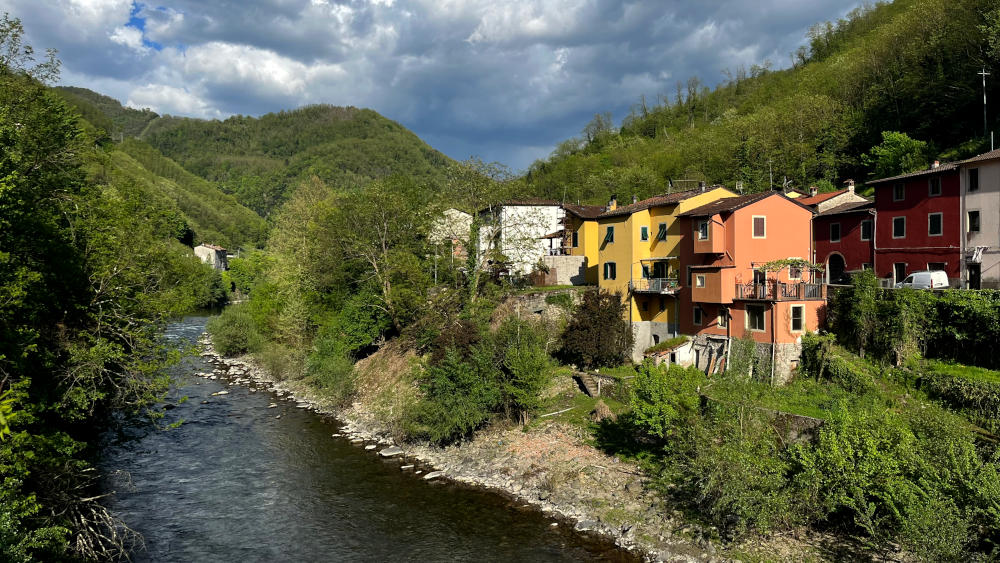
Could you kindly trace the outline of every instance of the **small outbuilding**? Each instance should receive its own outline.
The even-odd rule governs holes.
[[[216,270],[228,270],[228,259],[226,249],[220,246],[212,244],[207,244],[203,243],[194,248],[194,254],[203,262],[209,264]]]

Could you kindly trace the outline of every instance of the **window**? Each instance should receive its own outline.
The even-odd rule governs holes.
[[[724,308],[720,308],[717,323],[720,328],[728,328],[728,319],[729,313],[728,309]]]
[[[802,268],[795,266],[789,266],[789,280],[800,280],[802,277]],[[796,260],[801,259],[798,257],[790,257],[789,260]]]
[[[604,265],[604,280],[612,280],[616,279],[616,263],[612,262],[606,262]]]
[[[804,329],[804,305],[793,305],[791,308],[791,332],[802,332]]]
[[[868,241],[872,239],[873,229],[873,221],[869,219],[861,221],[861,241]]]
[[[841,238],[841,227],[840,223],[831,223],[830,226],[830,242],[840,242]]]
[[[968,170],[968,192],[977,191],[979,188],[979,179],[978,168],[972,168]]]
[[[980,232],[980,210],[969,210],[968,213],[968,223],[967,221],[968,232]]]
[[[656,239],[658,241],[665,241],[667,238],[667,227],[666,223],[660,223],[659,228]]]
[[[641,241],[648,241],[649,239],[649,231],[648,226],[641,226],[640,229],[640,237]]]
[[[702,318],[703,314],[701,307],[695,306],[693,310],[693,324],[697,325],[701,325],[703,320]]]
[[[650,270],[648,265],[644,264],[643,266],[642,264],[642,278],[646,279],[650,278]]]
[[[892,238],[896,239],[901,238],[905,238],[906,232],[906,224],[905,217],[894,217],[892,220]]]
[[[901,201],[905,199],[905,187],[903,183],[898,183],[893,185],[893,201]]]
[[[764,313],[764,307],[757,305],[748,305],[746,308],[746,321],[748,329],[754,331],[765,331]]]
[[[941,195],[941,177],[933,177],[928,180],[929,186],[929,196],[933,197]]]
[[[945,271],[947,263],[941,262],[929,262],[927,265],[927,269],[931,271]]]
[[[941,236],[943,232],[942,219],[942,213],[938,212],[936,213],[930,213],[928,216],[928,236]]]
[[[872,268],[872,264],[870,263],[862,263],[862,270],[871,270]]]
[[[704,275],[696,275],[695,278],[695,287],[700,288],[704,288],[706,284],[706,276]]]
[[[579,235],[578,231],[574,231],[572,234],[572,247],[575,247],[574,248],[578,247],[578,239],[579,239],[578,235]]]
[[[752,216],[753,225],[753,229],[752,238],[766,238],[766,216]]]
[[[708,240],[709,236],[709,226],[707,220],[702,220],[697,223],[698,240]]]
[[[604,239],[604,243],[614,243],[614,226],[608,226],[607,228],[606,235]]]

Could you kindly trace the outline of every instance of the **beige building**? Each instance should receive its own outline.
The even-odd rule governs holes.
[[[228,259],[226,249],[217,245],[204,243],[194,247],[194,254],[203,262],[209,264],[216,270],[228,270]]]
[[[960,170],[962,231],[964,235],[962,256],[963,260],[962,278],[963,286],[973,289],[1000,289],[1000,148],[977,156],[960,163]]]

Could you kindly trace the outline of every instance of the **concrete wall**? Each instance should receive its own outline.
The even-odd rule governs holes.
[[[561,255],[559,256],[542,256],[542,262],[550,269],[550,274],[554,274],[554,279],[548,282],[557,285],[586,285],[587,281],[587,256],[581,256]]]
[[[962,223],[965,251],[963,265],[970,263],[975,246],[985,246],[989,248],[983,253],[981,267],[981,288],[986,289],[1000,288],[1000,161],[995,160],[975,163],[963,166],[961,173],[961,190],[963,198]],[[980,215],[980,231],[976,233],[968,232],[968,214],[969,210],[978,210]],[[972,192],[968,192],[968,171],[972,168],[979,168],[979,190]],[[967,271],[963,266],[962,273],[963,288],[967,280]]]
[[[657,343],[665,341],[671,338],[676,334],[677,326],[673,323],[646,321],[632,322],[633,340],[632,358],[633,362],[639,363],[643,362],[645,350]]]
[[[504,205],[500,212],[500,250],[510,261],[511,274],[524,275],[530,272],[542,257],[548,254],[548,240],[542,237],[562,229],[562,222],[565,212],[559,205]]]
[[[199,245],[193,249],[195,254],[202,262],[210,265],[217,270],[228,270],[228,261],[226,251],[216,249],[203,245]]]

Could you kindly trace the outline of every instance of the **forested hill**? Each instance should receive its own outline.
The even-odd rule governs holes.
[[[235,116],[222,121],[164,117],[151,123],[142,138],[190,171],[211,181],[219,182],[225,191],[233,194],[244,204],[265,216],[278,207],[298,184],[314,175],[329,184],[342,188],[359,186],[373,179],[400,173],[418,180],[439,180],[450,159],[432,148],[407,129],[371,110],[323,105],[316,105],[259,117]]]
[[[809,33],[808,44],[793,55],[793,67],[774,72],[768,63],[727,71],[727,80],[711,91],[695,77],[654,101],[639,100],[618,129],[607,115],[599,115],[583,129],[583,136],[562,142],[547,160],[534,163],[524,179],[534,195],[603,204],[611,193],[646,196],[665,191],[670,180],[703,180],[758,191],[786,181],[797,188],[815,184],[830,190],[848,178],[868,180],[877,166],[862,157],[882,141],[882,131],[899,131],[926,145],[905,142],[893,149],[918,151],[917,165],[936,159],[949,160],[989,149],[983,135],[981,68],[993,73],[986,85],[989,100],[1000,100],[1000,8],[991,0],[899,0],[860,8],[841,21],[816,24]],[[989,110],[990,128],[996,128],[997,109]],[[717,69],[704,69],[706,78]]]
[[[95,126],[103,130],[116,139],[139,136],[148,124],[160,116],[148,109],[138,110],[124,106],[117,100],[84,88],[74,87],[55,87],[64,99],[76,106],[86,120]]]

